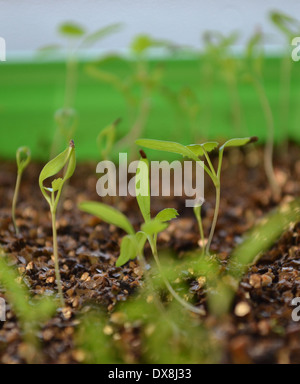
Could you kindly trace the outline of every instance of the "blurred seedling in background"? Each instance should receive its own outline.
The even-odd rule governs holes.
[[[41,358],[39,341],[37,335],[43,324],[49,320],[56,311],[56,304],[49,298],[44,297],[40,300],[36,298],[32,299],[28,290],[24,284],[22,284],[22,277],[16,272],[14,268],[10,266],[10,260],[1,248],[0,250],[0,283],[5,292],[5,296],[8,302],[16,316],[20,325],[22,332],[23,343],[23,348],[19,350],[22,358],[28,363],[42,362]]]
[[[114,146],[116,141],[117,133],[117,127],[120,123],[122,119],[117,119],[117,120],[108,126],[100,132],[97,138],[97,144],[99,151],[100,156],[102,160],[107,161],[107,160],[111,160],[113,156],[112,155]]]
[[[76,165],[76,161],[75,146],[72,140],[69,147],[57,157],[49,162],[43,169],[39,178],[39,185],[42,193],[49,205],[52,219],[53,241],[53,248],[55,265],[56,281],[58,288],[60,298],[61,306],[65,306],[60,273],[58,248],[57,233],[57,223],[56,219],[57,209],[63,188],[65,183],[71,178],[75,171]],[[47,179],[51,178],[63,171],[65,169],[64,177],[55,179],[51,183],[51,187],[47,187],[43,184]]]
[[[17,170],[17,178],[15,190],[13,199],[12,208],[12,219],[16,234],[18,235],[19,233],[19,229],[16,222],[16,209],[20,188],[23,173],[29,164],[31,160],[31,152],[29,148],[27,147],[22,147],[17,150],[16,154]]]
[[[55,117],[55,121],[57,128],[55,132],[51,153],[51,159],[58,154],[61,144],[61,137],[65,141],[64,145],[70,141],[74,136],[78,122],[78,116],[76,111],[74,110],[77,85],[78,71],[79,71],[78,58],[81,52],[90,48],[95,44],[108,36],[121,30],[121,24],[115,24],[107,26],[91,33],[87,32],[85,28],[78,24],[73,22],[67,22],[59,26],[58,31],[61,37],[67,40],[67,46],[55,45],[51,45],[40,49],[38,52],[44,56],[52,56],[63,55],[66,59],[66,76],[64,102],[63,108],[56,112]]]
[[[201,119],[201,115],[203,112],[198,96],[194,90],[189,86],[185,86],[180,89],[175,91],[165,86],[161,88],[163,94],[170,103],[174,108],[174,112],[177,114],[175,123],[178,127],[178,132],[186,125],[186,121],[188,122],[192,140],[197,141],[197,138],[201,137],[204,138],[205,134],[201,129],[200,125]],[[174,136],[177,130],[175,129]]]
[[[122,78],[104,68],[112,61],[121,60],[118,56],[105,57],[87,66],[87,71],[90,76],[114,87],[117,91],[121,93],[126,103],[128,111],[128,115],[129,133],[118,142],[116,144],[116,151],[128,149],[131,155],[134,153],[134,141],[144,133],[148,120],[151,109],[152,96],[155,91],[160,90],[164,71],[162,64],[153,65],[149,59],[149,53],[157,49],[169,49],[172,45],[165,41],[153,39],[146,35],[139,35],[133,41],[130,47],[130,51],[133,58],[131,64],[132,66],[131,75]]]
[[[279,199],[282,192],[275,175],[273,159],[274,154],[275,126],[275,122],[273,112],[266,91],[263,79],[263,64],[264,60],[263,43],[264,35],[259,29],[250,39],[247,45],[246,54],[246,74],[245,78],[249,78],[253,85],[256,91],[265,117],[267,132],[267,141],[264,156],[264,165],[266,173],[271,189],[273,197],[276,201]]]
[[[288,138],[290,118],[290,107],[291,87],[291,83],[293,63],[291,59],[291,44],[294,37],[300,36],[300,21],[290,16],[277,11],[270,14],[270,18],[275,27],[282,33],[286,40],[288,49],[284,55],[282,60],[281,79],[281,93],[280,91],[281,99],[281,131],[283,135],[284,140],[287,142]]]
[[[209,31],[204,34],[203,38],[205,46],[204,56],[200,58],[203,59],[203,71],[202,75],[203,81],[203,87],[205,98],[202,102],[206,105],[203,124],[201,125],[205,127],[208,125],[211,119],[212,109],[212,89],[215,81],[219,76],[226,85],[228,92],[233,126],[237,135],[245,135],[245,125],[243,120],[243,116],[238,86],[242,65],[241,60],[237,57],[235,55],[232,49],[234,45],[238,42],[239,34],[235,32],[226,37],[219,32]],[[210,126],[207,127],[207,132],[210,132]]]
[[[121,246],[121,253],[116,265],[118,268],[124,265],[128,262],[137,258],[146,275],[147,272],[146,263],[144,256],[144,250],[147,240],[151,248],[152,254],[167,288],[175,300],[179,302],[186,309],[195,313],[203,315],[203,311],[195,307],[187,302],[178,295],[165,277],[163,273],[158,255],[157,244],[158,234],[166,230],[168,226],[168,222],[176,218],[179,215],[175,209],[166,209],[162,211],[153,219],[151,215],[150,178],[149,162],[146,158],[142,158],[138,164],[135,182],[136,184],[136,196],[139,207],[145,223],[141,227],[140,231],[136,233],[130,222],[125,215],[113,208],[102,203],[90,202],[84,202],[80,204],[79,208],[83,211],[96,216],[106,222],[124,230],[128,235],[123,238]]]
[[[185,146],[179,143],[145,139],[138,140],[136,144],[145,148],[166,152],[178,154],[195,161],[199,162],[203,157],[207,164],[203,163],[204,170],[210,178],[214,185],[216,192],[216,202],[214,216],[208,240],[206,245],[206,249],[204,252],[205,242],[201,211],[202,207],[201,205],[195,207],[194,210],[199,226],[199,230],[200,230],[203,253],[209,254],[216,227],[219,214],[221,198],[221,173],[225,148],[233,148],[242,147],[259,139],[255,138],[244,138],[240,139],[232,139],[228,141],[220,147],[218,142],[209,142],[197,145],[193,145]],[[209,154],[218,148],[219,146],[219,156],[217,171],[214,167]]]

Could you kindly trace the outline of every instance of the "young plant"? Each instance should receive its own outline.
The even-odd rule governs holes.
[[[76,167],[76,161],[75,146],[73,141],[71,141],[69,147],[62,153],[46,165],[41,172],[39,179],[39,185],[42,193],[49,205],[52,219],[53,241],[53,248],[55,263],[56,281],[58,288],[61,304],[63,308],[65,304],[64,301],[59,264],[58,246],[57,235],[56,218],[57,208],[64,185],[72,176]],[[63,178],[58,178],[52,181],[51,187],[47,187],[43,184],[47,179],[51,178],[64,170],[65,171]]]
[[[220,147],[218,142],[209,142],[197,145],[193,145],[185,146],[179,143],[160,141],[156,140],[142,139],[137,141],[136,144],[146,148],[166,152],[178,154],[188,158],[197,162],[202,158],[206,159],[206,163],[201,163],[205,171],[212,181],[216,191],[216,198],[215,211],[209,236],[206,247],[206,253],[209,254],[216,227],[219,214],[221,198],[221,173],[225,148],[241,147],[258,140],[259,139],[251,137],[253,138],[232,139],[228,141]],[[204,253],[204,234],[201,213],[201,206],[199,206],[194,208],[199,227],[201,237],[203,253]],[[214,167],[211,159],[209,153],[218,148],[219,146],[219,158],[217,170]]]
[[[121,30],[121,24],[115,24],[107,26],[91,33],[85,30],[85,28],[78,24],[73,22],[67,22],[60,25],[58,29],[58,32],[61,37],[67,41],[67,45],[52,45],[44,47],[39,50],[39,53],[45,55],[60,55],[62,52],[66,59],[66,67],[65,90],[63,107],[55,113],[55,121],[57,128],[55,132],[51,153],[51,158],[53,158],[58,152],[60,145],[61,137],[68,143],[74,135],[78,124],[78,118],[77,113],[74,109],[77,85],[78,81],[79,65],[78,61],[79,52],[85,49],[89,49],[93,45],[99,41],[112,34]]]
[[[259,99],[263,112],[265,116],[267,132],[267,141],[264,156],[264,162],[265,170],[271,189],[274,199],[278,200],[281,194],[281,188],[278,183],[275,174],[273,159],[274,151],[275,129],[275,124],[273,112],[267,95],[262,76],[263,54],[262,50],[260,49],[263,39],[263,35],[261,31],[257,31],[249,41],[247,46],[246,59],[248,68],[247,69],[247,74],[253,84]]]
[[[204,60],[204,79],[205,83],[204,86],[209,91],[215,72],[216,76],[220,76],[227,88],[232,118],[232,123],[235,130],[235,134],[240,135],[245,133],[242,109],[238,86],[241,64],[240,59],[234,56],[231,48],[238,42],[239,34],[235,32],[230,34],[229,36],[225,36],[218,32],[209,31],[204,34],[205,51]],[[207,94],[205,92],[205,99],[207,98]]]
[[[125,215],[113,208],[104,204],[95,202],[84,202],[80,204],[79,208],[85,212],[96,216],[108,223],[116,226],[127,232],[127,236],[124,237],[121,244],[121,249],[120,256],[117,262],[117,267],[121,267],[131,260],[137,259],[147,274],[146,263],[144,256],[144,250],[146,242],[148,241],[152,250],[152,254],[167,288],[176,301],[177,301],[186,309],[195,313],[203,315],[203,311],[188,303],[177,294],[165,276],[162,269],[158,255],[157,244],[158,234],[162,232],[168,227],[167,223],[178,216],[176,209],[165,209],[158,214],[154,219],[151,216],[151,205],[150,190],[149,173],[150,173],[148,159],[142,158],[139,163],[136,176],[136,190],[137,200],[144,222],[139,232],[135,232],[134,228]]]
[[[110,85],[116,89],[122,96],[125,100],[128,112],[129,128],[128,133],[116,143],[115,149],[118,151],[128,149],[131,155],[134,153],[134,141],[143,134],[150,115],[152,100],[154,92],[161,88],[162,79],[164,71],[161,63],[154,67],[149,62],[147,55],[151,49],[163,48],[168,48],[172,45],[167,42],[154,39],[145,35],[139,35],[133,41],[130,47],[131,54],[134,58],[132,72],[127,76],[123,77],[119,76],[112,72],[105,69],[105,66],[112,61],[121,60],[121,58],[116,56],[106,57],[94,63],[87,66],[87,72],[94,78]]]
[[[285,136],[285,140],[289,139],[288,138],[288,132],[290,116],[290,107],[291,85],[293,62],[289,51],[284,54],[282,61],[281,76],[281,131]],[[299,36],[300,32],[300,21],[288,15],[284,14],[280,12],[271,12],[270,18],[275,27],[280,31],[286,40],[287,46],[290,48],[292,40],[295,36]]]
[[[97,138],[97,144],[101,158],[105,161],[110,160],[114,145],[116,141],[116,138],[117,134],[116,129],[121,120],[122,119],[118,119],[103,130],[100,132]]]
[[[17,168],[18,168],[17,173],[17,178],[15,190],[12,205],[12,219],[16,234],[18,235],[19,233],[19,229],[16,222],[16,207],[18,199],[21,182],[23,173],[29,164],[31,160],[31,153],[29,148],[27,147],[22,147],[17,150],[16,156]]]

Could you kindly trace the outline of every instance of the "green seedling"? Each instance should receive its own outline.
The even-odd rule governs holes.
[[[217,223],[219,213],[221,198],[221,174],[224,152],[226,148],[241,147],[258,140],[257,138],[244,138],[240,139],[236,139],[231,139],[221,146],[220,147],[218,142],[209,142],[198,145],[193,145],[185,146],[179,143],[160,141],[156,140],[142,139],[137,141],[136,144],[145,148],[166,152],[178,154],[182,156],[198,162],[199,162],[202,157],[207,162],[201,163],[205,171],[212,181],[216,191],[216,200],[215,211],[209,237],[206,246],[206,253],[209,254]],[[202,246],[204,254],[204,247],[205,241],[201,213],[201,206],[197,206],[195,210],[196,217],[199,224],[199,228],[201,235]],[[209,154],[218,148],[219,154],[219,158],[217,170],[215,170]]]
[[[142,158],[139,163],[136,176],[136,190],[137,200],[144,222],[139,232],[135,232],[134,228],[125,215],[113,208],[104,204],[95,202],[84,202],[80,204],[79,208],[83,211],[96,216],[107,223],[114,225],[124,230],[128,234],[122,239],[120,256],[117,262],[117,267],[121,267],[131,260],[138,258],[138,259],[146,274],[146,262],[144,256],[144,249],[147,241],[149,242],[152,252],[152,254],[167,288],[176,301],[177,301],[186,309],[195,313],[203,315],[205,313],[200,309],[195,307],[187,302],[178,295],[165,277],[163,273],[158,255],[157,244],[158,234],[166,230],[168,226],[168,222],[176,218],[179,215],[175,209],[166,209],[162,211],[154,218],[151,217],[151,205],[149,175],[149,163],[147,159]]]
[[[19,194],[22,177],[23,173],[29,164],[31,160],[31,153],[29,148],[25,147],[22,147],[17,150],[16,156],[17,168],[18,168],[17,173],[17,178],[15,190],[13,199],[12,208],[12,218],[15,231],[18,236],[19,233],[19,229],[16,222],[16,208]]]
[[[75,146],[73,141],[71,141],[69,148],[47,164],[42,171],[39,178],[39,185],[42,193],[49,205],[52,219],[53,239],[53,248],[55,263],[56,281],[58,288],[61,304],[63,308],[65,304],[64,300],[61,279],[59,266],[59,262],[56,219],[57,209],[64,185],[72,176],[76,167],[76,161]],[[47,179],[51,178],[58,174],[65,169],[64,177],[52,180],[51,187],[47,187],[43,184]]]
[[[285,135],[285,139],[287,139],[288,133],[288,124],[290,120],[290,107],[291,85],[292,72],[293,62],[291,59],[290,49],[284,55],[282,62],[281,77],[281,132]],[[287,43],[287,47],[291,48],[291,45],[293,38],[300,35],[300,22],[294,18],[288,15],[284,14],[280,12],[271,12],[270,18],[275,27],[280,31],[285,38]]]
[[[110,62],[122,59],[115,56],[107,57],[87,66],[87,73],[94,78],[110,85],[122,94],[127,106],[129,126],[128,134],[116,143],[115,150],[117,151],[128,149],[132,155],[134,152],[134,141],[144,133],[149,117],[151,110],[151,104],[154,92],[161,89],[161,85],[164,71],[162,65],[153,66],[147,59],[147,55],[152,49],[170,48],[171,44],[167,42],[154,39],[145,35],[139,35],[133,41],[130,47],[130,51],[134,59],[131,66],[129,76],[121,77],[105,69]]]
[[[116,129],[121,120],[122,119],[118,119],[103,130],[100,133],[97,138],[97,144],[101,158],[105,161],[110,160],[114,145],[116,141],[117,133],[117,129]]]
[[[241,68],[241,61],[239,58],[235,57],[232,51],[232,47],[238,42],[239,34],[235,32],[231,33],[229,36],[225,36],[218,32],[210,31],[205,33],[203,39],[205,44],[204,63],[204,70],[203,74],[204,80],[204,87],[210,95],[215,76],[220,76],[222,81],[225,83],[228,91],[233,126],[236,134],[240,135],[245,133],[241,102],[238,87],[239,79]],[[207,92],[205,92],[205,98],[207,98]]]
[[[264,54],[263,56],[263,39],[264,37],[261,31],[257,31],[249,41],[247,46],[246,57],[247,76],[253,84],[259,98],[261,106],[265,116],[267,131],[267,141],[265,149],[264,162],[265,169],[270,185],[274,199],[278,200],[281,194],[281,189],[277,181],[275,174],[273,161],[275,133],[275,124],[273,112],[266,91],[263,81],[262,71]]]
[[[63,138],[67,144],[74,136],[78,123],[78,118],[77,113],[74,109],[78,78],[79,66],[78,59],[79,53],[83,50],[88,49],[101,40],[110,35],[121,30],[121,24],[115,24],[107,26],[91,33],[85,30],[85,28],[78,24],[73,22],[66,22],[59,26],[58,32],[61,37],[67,41],[67,45],[52,45],[44,47],[39,50],[40,55],[46,56],[53,55],[61,55],[66,56],[66,68],[65,91],[63,108],[57,111],[55,115],[56,131],[54,137],[51,153],[51,159],[57,154],[61,138]]]

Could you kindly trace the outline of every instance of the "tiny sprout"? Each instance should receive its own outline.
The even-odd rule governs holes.
[[[60,272],[59,267],[58,250],[56,218],[57,209],[63,187],[67,180],[71,178],[74,173],[76,166],[76,161],[75,146],[73,141],[71,141],[69,147],[62,153],[48,163],[43,169],[39,178],[39,185],[42,193],[49,205],[52,219],[53,239],[53,248],[55,263],[56,280],[60,297],[62,308],[65,305],[64,300]],[[46,187],[44,184],[45,180],[53,177],[62,171],[65,168],[65,173],[63,178],[58,178],[52,181],[51,187]]]
[[[97,138],[97,145],[99,149],[99,152],[103,160],[109,160],[110,157],[114,146],[116,141],[117,131],[117,127],[120,123],[122,119],[117,119],[117,120],[108,126],[100,132]]]
[[[190,159],[199,162],[203,156],[207,162],[202,165],[207,175],[211,178],[216,190],[216,200],[215,211],[209,237],[206,246],[206,251],[204,248],[205,243],[203,226],[201,214],[201,206],[195,207],[194,212],[198,222],[200,232],[203,251],[209,254],[216,227],[219,214],[221,198],[221,173],[225,148],[236,147],[241,147],[254,142],[258,141],[258,137],[240,138],[228,140],[224,145],[220,146],[218,142],[209,142],[197,145],[193,145],[185,146],[179,143],[145,139],[138,140],[135,144],[150,149],[177,154]],[[214,167],[210,157],[209,153],[217,149],[219,147],[219,158],[217,171]]]
[[[16,207],[18,199],[21,181],[24,170],[26,169],[29,164],[31,160],[31,153],[29,148],[25,147],[22,147],[17,150],[16,154],[17,168],[18,166],[17,178],[14,196],[12,206],[12,218],[15,231],[18,236],[19,232],[19,229],[16,223]]]

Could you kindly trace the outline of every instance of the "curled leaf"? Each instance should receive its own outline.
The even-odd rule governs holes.
[[[16,157],[17,165],[18,169],[18,173],[22,173],[26,168],[29,164],[31,160],[31,152],[29,148],[27,147],[22,147],[17,150]]]
[[[63,152],[54,159],[49,162],[43,169],[40,175],[39,180],[39,185],[42,193],[51,207],[53,203],[51,197],[48,193],[50,190],[43,184],[46,180],[56,175],[60,172],[67,167],[64,177],[59,181],[54,182],[54,186],[59,188],[56,192],[58,192],[58,196],[56,198],[55,203],[53,208],[56,208],[59,200],[61,191],[63,186],[67,180],[71,178],[74,173],[76,166],[76,161],[75,146],[72,140],[69,147]],[[55,192],[53,188],[52,193]]]

